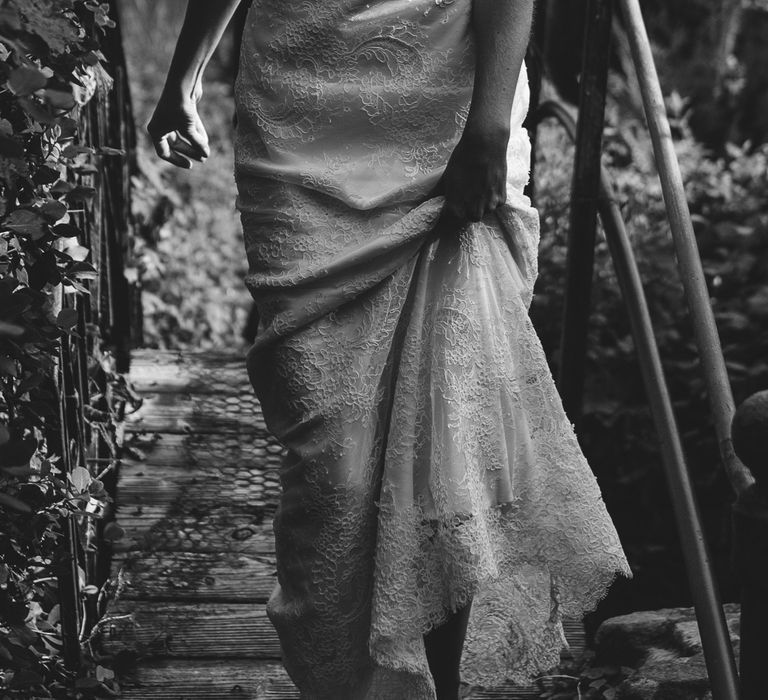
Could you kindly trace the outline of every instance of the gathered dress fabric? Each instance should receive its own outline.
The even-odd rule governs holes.
[[[538,215],[524,195],[531,146],[522,125],[529,102],[525,68],[517,86],[508,151],[507,203],[483,219],[450,231],[436,225],[445,199],[432,195],[465,124],[473,85],[475,52],[469,0],[254,0],[248,13],[236,86],[237,113],[235,171],[249,270],[246,280],[261,318],[246,364],[268,427],[287,448],[281,471],[282,495],[274,521],[278,580],[266,608],[278,633],[285,667],[305,700],[435,700],[422,635],[473,600],[461,667],[464,682],[492,688],[508,680],[523,683],[557,663],[564,642],[561,620],[593,609],[618,574],[631,575],[619,539],[564,411],[528,313],[537,271]]]

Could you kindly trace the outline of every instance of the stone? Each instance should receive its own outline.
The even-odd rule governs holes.
[[[761,492],[764,498],[768,495],[768,389],[752,395],[738,407],[732,422],[732,437],[735,450],[738,456],[749,469],[756,479]]]
[[[670,617],[667,610],[643,611],[607,619],[598,628],[595,638],[596,663],[606,665],[630,666],[635,667],[644,660],[651,648],[663,648],[672,633],[674,621]]]
[[[631,678],[621,683],[617,690],[617,700],[655,700],[659,686],[658,682],[645,678]]]
[[[617,700],[711,700],[708,678],[697,621],[693,608],[671,608],[652,611],[644,611],[605,620],[598,630],[595,639],[597,665],[613,665],[635,668],[634,672],[617,689]],[[739,641],[739,606],[730,604],[723,607],[734,650],[738,659]]]

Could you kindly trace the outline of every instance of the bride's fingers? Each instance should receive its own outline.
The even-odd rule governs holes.
[[[168,133],[161,136],[154,142],[156,153],[162,159],[176,166],[187,169],[191,168],[191,161],[183,155],[177,151],[177,140],[173,137],[173,133]]]
[[[200,162],[204,162],[206,155],[202,153],[199,145],[194,145],[190,143],[185,139],[179,135],[172,144],[172,150],[192,160]]]
[[[202,160],[206,158],[210,155],[210,149],[207,135],[204,129],[198,125],[193,124],[186,128],[178,129],[179,135],[189,144],[191,151],[191,156],[198,160]]]

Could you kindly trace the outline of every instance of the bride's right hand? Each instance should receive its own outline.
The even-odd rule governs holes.
[[[207,133],[197,111],[197,100],[181,91],[165,89],[146,128],[151,138],[158,156],[162,159],[182,168],[191,168],[194,160],[203,163],[210,153]]]

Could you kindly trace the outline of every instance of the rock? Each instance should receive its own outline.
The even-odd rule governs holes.
[[[693,608],[673,608],[639,612],[606,620],[596,633],[596,664],[613,665],[636,668],[635,672],[620,685],[617,692],[617,700],[710,700],[709,683],[698,626]],[[728,604],[724,609],[732,642],[737,656],[739,644],[739,605]]]
[[[646,658],[650,648],[664,648],[672,633],[674,621],[667,610],[643,611],[612,618],[604,621],[597,630],[595,638],[596,656],[596,663],[607,665],[630,666],[635,667]]]
[[[764,497],[768,494],[768,391],[762,391],[752,395],[738,407],[732,423],[732,436],[734,447],[738,456],[750,470],[757,481],[761,492]]]
[[[645,678],[631,678],[621,683],[617,690],[617,700],[656,700],[659,685],[656,681]]]
[[[616,700],[712,700],[711,693],[707,690],[703,691],[678,687],[670,687],[648,678],[639,677],[626,680],[617,689]]]
[[[697,621],[695,620],[682,620],[675,623],[673,632],[675,644],[681,651],[685,655],[692,655],[702,652],[702,645]]]
[[[608,619],[600,625],[595,636],[596,663],[600,664],[637,667],[650,658],[659,659],[694,656],[702,651],[701,640],[693,608],[669,608],[652,611],[642,611]],[[737,643],[739,639],[739,605],[726,604],[724,610],[732,642]]]
[[[635,674],[620,685],[617,694],[618,700],[704,700],[709,694],[709,682],[703,655],[699,654],[694,656],[662,661],[650,661],[639,668]]]

